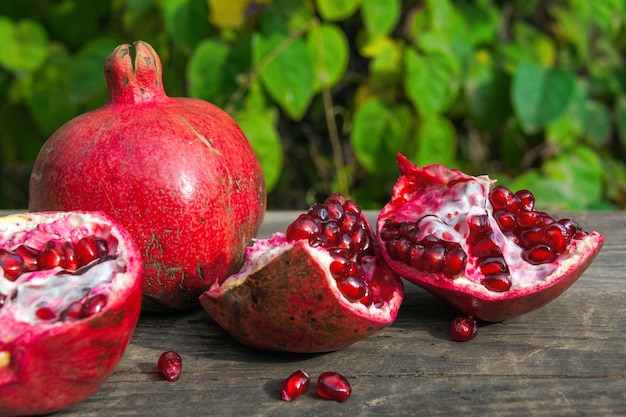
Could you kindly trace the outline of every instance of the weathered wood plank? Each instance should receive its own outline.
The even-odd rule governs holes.
[[[542,416],[626,416],[626,249],[626,212],[584,212],[573,215],[589,230],[598,230],[607,236],[605,246],[595,262],[573,287],[552,303],[532,313],[503,322],[480,326],[478,337],[467,344],[449,341],[446,328],[456,313],[453,309],[411,284],[406,285],[407,294],[398,318],[394,324],[371,337],[341,351],[317,355],[300,355],[257,351],[237,344],[200,310],[168,315],[143,314],[127,352],[112,377],[93,397],[55,416],[219,416],[234,415],[257,416],[333,416],[474,415],[507,416],[531,415]],[[313,390],[293,403],[280,402],[278,390],[279,381],[298,368],[306,369],[315,377],[327,369],[344,373],[353,384],[353,396],[344,404],[316,399]],[[161,352],[170,349],[178,351],[185,361],[181,379],[174,383],[163,382],[156,373],[155,363]],[[261,236],[283,229],[298,215],[293,212],[269,212]],[[367,214],[373,221],[375,212]]]

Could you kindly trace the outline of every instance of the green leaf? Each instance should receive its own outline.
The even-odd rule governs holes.
[[[585,132],[587,136],[591,140],[593,144],[599,147],[605,147],[610,137],[612,130],[612,120],[608,108],[601,102],[594,100],[588,100],[586,105]]]
[[[512,99],[513,107],[526,133],[535,133],[563,113],[568,105],[575,87],[575,77],[570,71],[562,69],[546,69],[530,62],[522,62],[518,67],[513,79],[512,90]]]
[[[378,98],[372,98],[366,102],[355,111],[354,122],[350,138],[352,147],[361,166],[370,173],[380,175],[386,173],[391,173],[395,171],[395,156],[398,152],[403,150],[411,125],[411,111],[408,106],[400,105],[392,107]]]
[[[103,67],[106,60],[116,46],[122,43],[120,39],[108,37],[102,37],[86,43],[78,52],[75,56],[73,65],[71,70],[72,74],[71,96],[73,101],[79,104],[86,104],[89,109],[102,106],[106,101],[108,96],[108,92],[106,80],[103,74]]]
[[[283,37],[279,32],[266,37],[258,35],[253,38],[253,49],[255,65],[259,66],[261,79],[269,94],[293,120],[298,121],[304,116],[314,93],[314,86],[315,80],[313,66],[305,42],[300,38],[291,41]]]
[[[188,87],[190,96],[208,101],[218,103],[223,81],[223,74],[222,69],[228,56],[230,49],[229,45],[218,39],[206,39],[195,48],[188,62],[187,71]]]
[[[448,108],[456,97],[458,90],[458,67],[452,56],[439,53],[433,53],[426,55],[419,55],[414,49],[407,49],[405,56],[406,73],[405,82],[406,93],[419,113],[423,116],[443,112]]]
[[[68,52],[60,47],[51,51],[49,57],[41,68],[33,74],[31,86],[27,99],[31,114],[41,132],[46,135],[52,134],[55,130],[75,116],[77,112],[77,105],[70,100],[70,92],[72,88],[71,70],[72,66],[72,59]]]
[[[315,78],[315,91],[334,86],[345,74],[348,66],[349,56],[349,47],[347,39],[343,31],[335,25],[331,24],[316,25],[308,32],[306,41],[309,53],[314,64]]]
[[[617,100],[615,111],[615,115],[618,135],[619,140],[621,144],[623,150],[626,150],[626,96],[620,95]]]
[[[363,19],[363,23],[370,38],[375,38],[379,36],[388,36],[395,28],[400,20],[402,5],[400,0],[362,0],[361,14]]]
[[[502,126],[512,112],[509,98],[510,80],[509,78],[500,67],[493,64],[490,56],[485,51],[481,51],[475,54],[475,55],[468,74],[465,80],[464,87],[465,93],[471,113],[478,126],[482,129],[493,132]]]
[[[167,31],[175,43],[184,49],[191,51],[196,44],[202,39],[203,35],[209,28],[208,15],[208,5],[206,0],[162,0],[162,11],[163,17]]]
[[[41,14],[43,23],[49,31],[50,37],[72,49],[81,47],[88,40],[94,38],[102,34],[106,24],[102,24],[108,21],[111,15],[110,2],[106,1],[72,0],[60,0],[52,2],[48,2],[45,7],[45,13]]]
[[[593,205],[601,200],[604,174],[604,168],[600,157],[590,149],[582,146],[571,149],[569,152],[562,153],[553,159],[546,162],[543,169],[546,175],[562,184],[564,191],[565,197],[570,209],[578,210],[590,208]]]
[[[269,35],[280,32],[286,35],[290,33],[300,31],[308,25],[314,17],[305,0],[272,0],[271,4],[263,14],[261,20],[261,32],[265,35]]]
[[[278,118],[276,109],[264,109],[266,110],[244,111],[237,113],[235,119],[247,137],[259,161],[264,174],[268,193],[275,187],[279,179],[282,169],[282,146],[279,134],[276,127]]]
[[[0,139],[0,160],[3,166],[8,163],[20,161],[25,162],[34,162],[37,155],[47,136],[42,135],[38,130],[32,119],[24,106],[11,103],[6,103],[0,106]]]
[[[404,57],[404,45],[399,41],[395,41],[389,38],[383,37],[379,37],[376,43],[377,48],[368,48],[376,52],[369,64],[370,78],[374,86],[380,90],[390,89],[394,87],[402,81],[403,70],[402,66]]]
[[[437,115],[433,115],[423,120],[419,125],[415,136],[417,144],[415,153],[410,159],[419,165],[423,166],[434,163],[438,163],[449,166],[453,165],[456,161],[457,141],[457,136],[453,125],[448,119]]]
[[[48,37],[42,25],[35,21],[31,20],[23,20],[17,23],[6,17],[0,15],[0,65],[13,73],[25,72],[29,73],[34,71],[42,65],[46,58],[48,53]]]
[[[337,21],[346,19],[355,13],[360,6],[361,0],[315,0],[319,12],[323,19],[329,21]]]

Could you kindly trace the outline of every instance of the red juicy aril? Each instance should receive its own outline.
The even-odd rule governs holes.
[[[408,280],[425,288],[467,314],[488,321],[499,321],[531,311],[551,301],[572,285],[590,264],[601,248],[604,237],[595,232],[585,233],[572,219],[555,219],[547,213],[535,210],[535,202],[531,191],[523,190],[514,193],[502,186],[491,187],[494,181],[485,176],[474,177],[436,164],[420,168],[411,164],[403,155],[397,155],[401,175],[394,188],[391,200],[382,210],[377,221],[378,240],[385,258],[392,269]]]
[[[31,177],[29,209],[33,211],[58,210],[101,210],[114,217],[128,230],[140,249],[144,264],[144,310],[180,309],[197,306],[197,297],[216,280],[221,280],[240,269],[246,247],[259,230],[265,211],[265,181],[258,161],[244,134],[230,116],[212,104],[192,98],[171,98],[166,95],[162,82],[162,66],[158,55],[148,43],[138,41],[133,45],[119,45],[105,63],[105,73],[109,89],[109,100],[105,106],[75,118],[58,129],[43,146],[35,163]]]
[[[141,306],[141,256],[129,235],[111,218],[101,213],[75,212],[49,212],[14,215],[0,218],[0,416],[14,416],[47,414],[63,409],[83,400],[99,389],[116,367],[128,344],[138,319]]]
[[[340,349],[368,336],[389,325],[395,320],[403,295],[402,283],[380,258],[376,242],[367,220],[357,204],[338,195],[332,195],[322,204],[316,204],[294,221],[284,233],[278,233],[267,239],[258,239],[247,251],[245,265],[239,273],[230,277],[220,285],[216,284],[200,297],[201,304],[216,322],[236,339],[244,344],[264,349],[298,352],[322,352]]]

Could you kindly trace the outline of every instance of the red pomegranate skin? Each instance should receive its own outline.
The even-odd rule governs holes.
[[[222,280],[240,268],[246,247],[257,233],[264,217],[266,200],[265,181],[258,161],[244,134],[233,119],[218,107],[198,99],[168,97],[163,89],[160,58],[149,44],[139,41],[134,44],[136,57],[133,65],[129,45],[119,45],[106,60],[105,73],[109,89],[109,101],[103,107],[76,117],[58,129],[43,146],[34,165],[30,183],[29,210],[98,210],[108,213],[122,224],[135,240],[142,254],[145,274],[143,311],[160,311],[198,307],[198,296],[214,282]]]
[[[51,325],[31,326],[27,323],[1,323],[0,334],[0,417],[48,414],[70,407],[94,394],[106,381],[114,371],[130,341],[140,314],[142,290],[140,255],[132,240],[123,230],[117,229],[114,235],[127,246],[128,260],[126,274],[136,277],[128,287],[116,289],[121,294],[110,298],[103,312],[88,318],[66,324],[60,323]],[[61,217],[61,212],[15,215],[32,221],[31,217],[52,216]],[[105,219],[109,217],[91,213]]]

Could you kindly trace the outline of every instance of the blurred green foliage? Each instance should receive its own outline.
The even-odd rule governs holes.
[[[145,40],[158,50],[164,65],[165,86],[170,96],[192,96],[211,101],[228,111],[241,124],[261,162],[270,188],[269,208],[301,209],[335,191],[349,195],[366,208],[379,208],[387,201],[397,174],[394,155],[401,151],[417,164],[442,163],[475,174],[487,173],[513,189],[533,189],[542,207],[552,209],[624,209],[626,205],[626,0],[405,0],[1,0],[0,9],[0,207],[26,207],[28,173],[40,147],[54,130],[76,115],[103,105],[108,97],[102,69],[107,56],[117,44]]]

